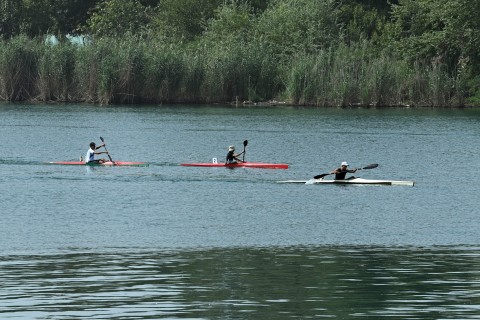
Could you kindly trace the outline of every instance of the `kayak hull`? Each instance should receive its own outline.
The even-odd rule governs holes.
[[[354,179],[340,180],[326,180],[322,179],[300,180],[295,180],[277,181],[277,183],[286,183],[309,184],[327,184],[348,185],[379,185],[402,186],[414,186],[415,182],[406,180],[400,181],[402,180],[375,180],[359,178]]]
[[[60,161],[58,162],[49,162],[50,164],[65,165],[73,165],[94,166],[147,166],[148,164],[144,162],[119,161],[113,161],[115,162],[107,161],[103,163],[86,163],[82,161]]]
[[[181,166],[196,167],[221,167],[234,168],[238,167],[247,168],[252,168],[275,169],[288,169],[288,164],[265,163],[259,162],[242,162],[238,163],[227,164],[221,163],[182,163]]]

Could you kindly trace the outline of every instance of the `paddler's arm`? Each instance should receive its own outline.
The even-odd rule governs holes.
[[[244,162],[242,159],[236,158],[242,154],[241,152],[239,155],[238,153],[235,157],[234,155],[234,159],[240,162]]]

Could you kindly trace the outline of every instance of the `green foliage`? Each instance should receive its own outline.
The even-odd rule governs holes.
[[[386,44],[400,55],[404,57],[411,63],[420,63],[424,69],[432,65],[448,73],[450,78],[455,79],[452,84],[457,90],[456,98],[459,104],[465,100],[465,95],[477,95],[471,90],[475,90],[475,85],[468,81],[466,77],[473,77],[480,72],[480,54],[478,48],[480,44],[480,22],[476,16],[480,9],[480,0],[469,1],[465,0],[400,0],[398,5],[393,6],[392,15],[392,21],[387,30]],[[435,104],[442,104],[437,98]]]
[[[216,9],[224,0],[162,0],[158,6],[151,26],[152,30],[159,37],[169,39],[174,42],[181,41],[190,41],[202,34],[207,20],[213,17]]]
[[[205,67],[206,63],[206,58],[204,55],[196,54],[190,54],[188,55],[184,54],[183,59],[185,65],[184,70],[185,73],[183,78],[183,82],[180,94],[182,98],[183,96],[182,102],[189,102],[193,103],[204,102],[205,98],[204,93],[202,90],[202,87],[205,81],[206,73]]]
[[[477,49],[480,47],[480,22],[478,18],[478,12],[480,12],[480,0],[456,0],[448,3],[448,11],[445,13],[450,19],[445,29],[446,36],[449,40],[449,44],[459,53],[456,57],[455,63],[458,69],[463,69],[467,68],[474,74],[480,73],[480,50]]]
[[[468,94],[468,103],[478,106],[480,105],[480,75],[477,75],[464,80],[468,82],[466,86],[466,88],[467,86],[469,91]]]
[[[335,15],[335,11],[334,0],[272,0],[269,7],[265,11],[259,18],[258,24],[256,30],[256,41],[264,44],[268,46],[270,50],[283,59],[289,59],[297,54],[312,53],[337,45],[341,39],[341,30]]]
[[[49,31],[55,34],[75,34],[80,33],[81,26],[85,25],[87,20],[89,17],[89,11],[103,0],[52,0],[50,5],[54,7],[55,19],[55,29],[50,28]]]
[[[345,41],[346,43],[353,44],[360,42],[366,39],[376,41],[382,36],[387,20],[387,13],[383,11],[384,7],[376,8],[369,2],[350,0],[342,2],[337,8],[339,23],[343,26]]]
[[[18,36],[9,41],[4,41],[0,42],[0,96],[3,100],[12,101],[21,101],[29,99],[35,99],[37,93],[35,86],[38,74],[37,70],[38,66],[39,46],[36,42],[24,36]]]
[[[449,0],[423,0],[419,1],[413,0],[401,0],[398,5],[393,6],[392,17],[391,35],[394,41],[394,49],[411,61],[420,60],[428,61],[434,57],[443,54],[439,50],[446,45],[444,32],[445,22],[439,8]],[[436,5],[437,2],[441,5]]]
[[[247,0],[248,3],[253,9],[256,13],[262,13],[270,4],[271,0]]]
[[[146,100],[160,102],[171,102],[177,99],[182,100],[182,98],[176,95],[180,92],[183,78],[186,72],[185,59],[183,54],[176,48],[172,48],[169,50],[163,50],[163,47],[154,47],[147,51],[147,63],[145,67],[145,75],[146,81],[144,89],[144,95]]]
[[[202,85],[202,90],[209,101],[230,101],[243,100],[256,101],[272,98],[278,90],[278,70],[277,61],[273,55],[269,53],[268,48],[264,48],[254,45],[250,45],[239,42],[233,41],[225,46],[211,47],[206,51],[202,53],[206,57],[205,74],[205,79]]]
[[[38,66],[39,76],[37,84],[39,92],[39,98],[43,101],[48,101],[52,100],[57,101],[69,101],[73,98],[72,93],[75,60],[76,48],[67,43],[68,44],[61,44],[51,47],[45,47],[39,58]]]
[[[19,3],[21,9],[20,18],[21,23],[20,28],[22,32],[32,37],[37,36],[43,35],[49,33],[50,29],[54,29],[56,24],[54,16],[54,7],[50,5],[48,0],[20,0]]]
[[[85,24],[90,9],[101,0],[0,0],[0,34],[5,40],[16,35],[25,34],[31,37],[43,36],[48,33],[58,35],[63,35],[77,32],[79,26]]]
[[[320,106],[398,106],[405,105],[428,106],[462,106],[461,92],[457,89],[457,79],[449,75],[448,71],[443,69],[441,65],[433,65],[427,68],[409,64],[384,50],[379,56],[375,50],[365,44],[353,47],[340,46],[336,49],[323,51],[316,55],[298,56],[289,71],[286,90],[288,95],[292,98],[294,103],[305,104],[312,104]]]
[[[141,102],[142,98],[142,91],[145,84],[145,73],[144,69],[146,64],[145,44],[135,37],[128,37],[119,42],[113,39],[106,38],[98,40],[95,45],[80,48],[75,66],[75,72],[78,85],[80,89],[79,94],[80,100],[94,102],[98,102],[102,104],[119,103],[128,103]]]
[[[19,15],[21,11],[17,1],[13,0],[0,0],[0,38],[6,39],[10,38],[19,32],[19,25],[14,22],[19,21]]]
[[[79,47],[76,57],[74,70],[76,71],[74,75],[76,87],[73,91],[79,94],[75,96],[75,100],[93,103],[98,102],[98,85],[99,79],[98,72],[101,63],[103,48],[105,46],[102,41],[98,41],[95,45]]]
[[[252,41],[253,31],[255,27],[255,17],[253,13],[253,9],[247,2],[241,1],[232,1],[230,2],[225,2],[216,12],[215,18],[210,19],[203,35],[202,40],[206,45],[213,46],[220,46],[224,47],[231,44],[230,42],[240,42],[244,43]]]
[[[88,20],[86,30],[90,33],[97,36],[108,36],[115,37],[122,36],[127,33],[137,33],[143,30],[148,23],[149,17],[147,13],[148,9],[141,4],[138,0],[107,0],[98,4],[91,16]]]
[[[476,16],[480,9],[480,0],[200,0],[0,0],[0,57],[0,100],[26,100],[84,101],[100,103],[169,102],[210,102],[240,100],[258,101],[281,97],[300,104],[347,106],[419,105],[440,106],[460,105],[480,102],[480,49],[480,21]],[[66,44],[65,33],[76,33],[80,30],[94,36],[94,43],[80,47]],[[60,44],[48,46],[41,40],[54,33],[60,40]]]

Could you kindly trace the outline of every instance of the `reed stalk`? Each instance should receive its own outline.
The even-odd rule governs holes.
[[[38,99],[42,101],[64,101],[64,102],[77,100],[74,94],[74,78],[76,54],[75,47],[67,43],[63,43],[50,47],[43,48],[38,63],[38,79],[37,83],[38,93]]]
[[[136,36],[127,35],[122,38],[110,38],[98,39],[91,44],[80,46],[64,43],[49,45],[21,36],[0,42],[0,99],[7,101],[35,100],[40,101],[73,101],[106,104],[182,102],[194,103],[260,101],[281,98],[296,104],[323,106],[393,106],[400,105],[439,106],[463,105],[469,86],[467,75],[458,72],[453,74],[439,60],[427,65],[417,63],[413,65],[386,51],[379,51],[366,42],[352,46],[340,45],[334,48],[322,49],[312,53],[299,53],[289,60],[279,60],[267,44],[251,43],[233,38],[220,43],[199,43],[188,46],[169,44]]]
[[[367,47],[351,47],[341,46],[334,50],[332,49],[322,51],[314,55],[299,56],[287,71],[286,94],[295,104],[311,104],[319,106],[386,106],[416,105],[421,106],[436,106],[443,107],[451,105],[457,105],[461,94],[458,90],[457,80],[441,65],[432,64],[429,68],[418,64],[411,66],[405,61],[385,52],[376,54]]]
[[[24,36],[19,36],[7,41],[0,41],[0,96],[2,100],[9,101],[21,101],[33,99],[37,96],[36,85],[38,78],[38,67],[39,47],[38,43]]]

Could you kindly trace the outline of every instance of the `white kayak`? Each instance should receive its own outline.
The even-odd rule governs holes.
[[[401,181],[397,180],[377,180],[358,178],[342,180],[326,180],[322,178],[321,179],[299,180],[293,180],[277,181],[277,183],[286,183],[309,184],[330,184],[351,185],[349,184],[356,185],[387,185],[394,186],[392,185],[399,186],[414,186],[415,182],[406,180]]]

